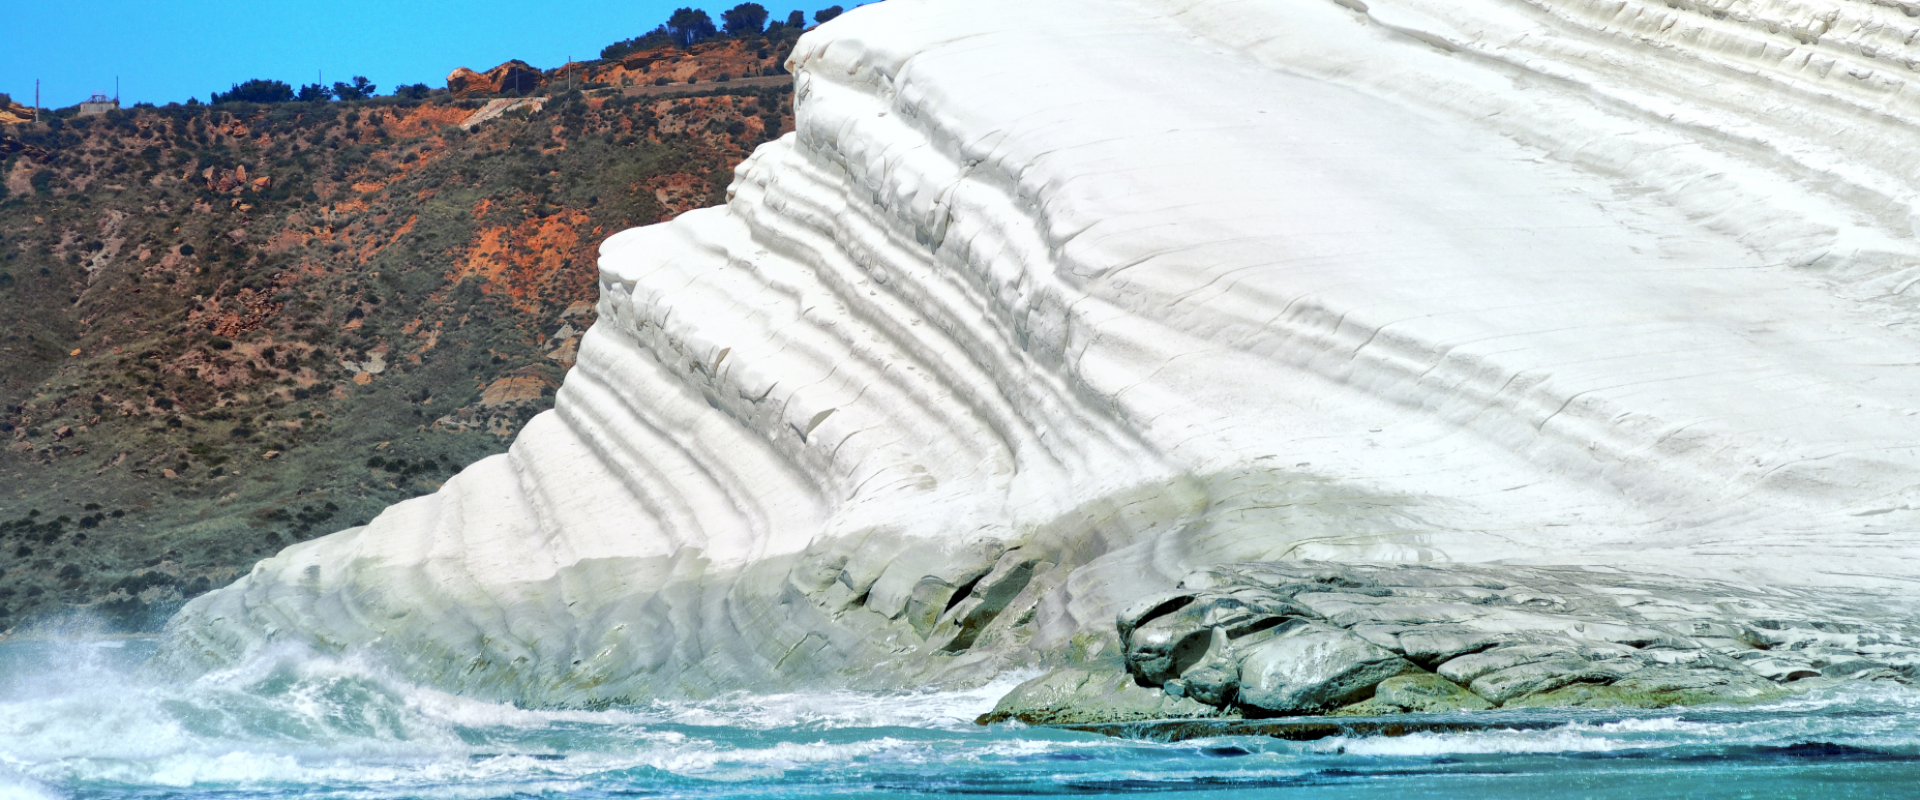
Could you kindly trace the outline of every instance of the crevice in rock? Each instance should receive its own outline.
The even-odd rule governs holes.
[[[1035,561],[1026,561],[1014,565],[1003,573],[998,569],[975,581],[976,585],[997,574],[999,578],[987,585],[980,593],[980,602],[958,620],[958,631],[953,639],[942,649],[947,652],[958,653],[970,648],[984,630],[1026,587],[1034,573]]]
[[[1212,638],[1211,629],[1205,629],[1186,635],[1171,651],[1171,672],[1176,676],[1183,675],[1194,667],[1206,654]]]
[[[1234,628],[1227,629],[1227,635],[1233,639],[1238,639],[1275,628],[1292,620],[1292,617],[1274,616],[1260,619],[1250,624]]]
[[[1169,599],[1155,606],[1136,618],[1123,623],[1122,634],[1124,636],[1156,619],[1178,611],[1193,603],[1197,599],[1195,595],[1188,594]]]
[[[983,573],[963,583],[957,587],[947,601],[942,611],[942,615],[952,611],[957,605],[970,596],[977,585],[985,578],[988,573]]]

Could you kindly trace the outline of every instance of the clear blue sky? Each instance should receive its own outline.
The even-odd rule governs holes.
[[[295,86],[313,82],[321,70],[327,84],[365,74],[386,94],[402,83],[444,87],[446,75],[459,65],[483,70],[514,57],[544,69],[595,57],[605,45],[650,31],[680,6],[703,8],[719,22],[719,12],[740,2],[545,0],[510,2],[467,0],[463,2],[238,0],[9,0],[1,15],[5,42],[0,48],[0,91],[31,104],[35,78],[41,78],[43,107],[69,107],[96,91],[111,94],[118,75],[123,104],[207,101],[209,93],[255,77],[281,80]],[[835,4],[852,7],[848,0],[758,0],[780,21],[792,10],[814,11]]]

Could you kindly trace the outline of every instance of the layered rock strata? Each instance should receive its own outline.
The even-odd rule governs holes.
[[[1711,703],[1750,704],[1841,681],[1890,681],[1910,685],[1920,678],[1920,625],[1908,619],[1861,624],[1862,610],[1823,592],[1745,588],[1722,583],[1627,575],[1612,570],[1438,565],[1385,567],[1291,562],[1226,564],[1195,571],[1175,590],[1147,597],[1121,612],[1116,622],[1123,655],[1050,673],[1016,688],[982,722],[1012,719],[1041,724],[1109,723],[1185,717],[1259,718],[1309,714],[1372,715],[1536,707],[1657,707]]]
[[[1012,666],[1091,664],[1048,691],[1125,686],[1140,714],[1336,711],[1370,701],[1402,708],[1523,702],[1560,692],[1740,699],[1779,685],[1701,630],[1666,650],[1565,632],[1566,619],[1592,625],[1736,624],[1711,612],[1663,619],[1598,608],[1621,586],[1683,604],[1826,587],[1836,619],[1864,630],[1903,619],[1920,566],[1920,352],[1913,182],[1920,146],[1912,22],[1895,6],[1862,2],[1708,5],[1491,0],[1346,2],[896,0],[856,10],[804,37],[795,52],[797,133],[761,148],[738,169],[727,205],[612,237],[602,249],[600,314],[550,412],[529,422],[512,449],[362,527],[291,548],[177,617],[162,658],[185,669],[227,663],[281,639],[383,652],[408,676],[460,691],[539,704],[600,703],[758,688],[975,683]],[[1190,621],[1225,600],[1114,627],[1115,614],[1213,564],[1306,560],[1382,564],[1494,564],[1432,584],[1515,618],[1531,607],[1482,584],[1533,586],[1558,610],[1485,653],[1425,658],[1411,640],[1481,632],[1472,620],[1375,618],[1423,597],[1408,573],[1353,572],[1379,590],[1295,592],[1245,578],[1271,629]],[[1682,653],[1726,690],[1663,678]],[[1129,659],[1124,685],[1099,659]],[[1547,566],[1611,568],[1573,578]]]

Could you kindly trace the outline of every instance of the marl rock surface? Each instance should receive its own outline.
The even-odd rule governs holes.
[[[1420,675],[1431,672],[1492,705],[1579,694],[1718,698],[1770,691],[1799,672],[1839,673],[1850,660],[1809,645],[1803,665],[1778,646],[1736,660],[1716,598],[1851,598],[1829,618],[1770,603],[1783,636],[1841,620],[1864,638],[1909,617],[1920,560],[1920,313],[1915,174],[1920,165],[1919,23],[1896,4],[1830,0],[1728,4],[1485,0],[1251,3],[1232,0],[895,0],[858,9],[804,36],[794,53],[796,132],[758,149],[736,172],[728,205],[612,236],[601,249],[599,314],[549,412],[529,421],[511,449],[361,527],[290,548],[176,617],[162,659],[187,670],[229,663],[281,639],[385,653],[406,676],[462,692],[535,704],[601,703],[738,690],[977,683],[1008,668],[1125,658],[1149,685],[1180,681],[1181,702],[1256,697],[1282,714],[1379,702],[1473,703]],[[1220,620],[1115,629],[1115,615],[1212,564],[1297,561],[1485,565],[1488,584],[1566,581],[1534,603],[1443,580],[1430,598],[1401,578],[1374,577],[1377,588],[1277,593],[1253,583]],[[1649,608],[1601,611],[1612,585],[1646,587]],[[1579,580],[1528,568],[1608,568]]]
[[[1920,682],[1920,620],[1887,620],[1855,599],[1802,590],[1765,589],[1597,569],[1458,565],[1361,566],[1316,562],[1225,563],[1194,572],[1174,590],[1142,599],[1117,616],[1124,658],[1055,671],[1016,688],[982,722],[1016,719],[1035,724],[1111,723],[1143,718],[1140,708],[1171,716],[1249,718],[1313,714],[1370,715],[1534,707],[1632,707],[1759,702],[1839,681]]]

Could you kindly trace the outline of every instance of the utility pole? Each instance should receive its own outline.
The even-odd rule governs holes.
[[[33,113],[33,123],[39,123],[39,113],[41,101],[40,96],[40,87],[41,83],[40,79],[36,79],[35,92],[35,97]]]

